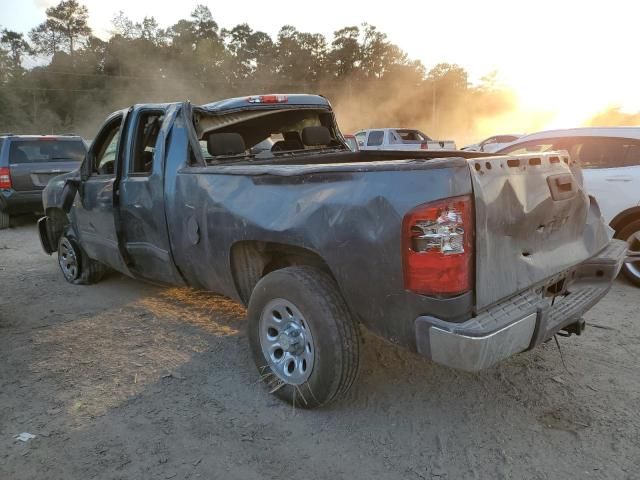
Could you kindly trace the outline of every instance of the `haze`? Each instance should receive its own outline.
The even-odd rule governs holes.
[[[319,32],[329,37],[338,28],[367,22],[376,26],[413,58],[421,60],[428,69],[439,62],[457,63],[468,71],[473,82],[495,70],[500,83],[514,91],[519,101],[519,115],[543,116],[545,127],[569,127],[579,125],[607,107],[618,106],[628,112],[640,111],[640,67],[633,54],[637,41],[637,19],[640,13],[640,3],[631,1],[581,2],[538,1],[534,2],[488,0],[439,2],[420,1],[399,3],[362,1],[340,2],[329,0],[314,4],[285,0],[269,4],[262,2],[217,2],[200,0],[168,1],[83,0],[90,13],[90,25],[98,36],[108,38],[113,16],[120,10],[135,21],[153,15],[163,27],[189,15],[197,3],[208,5],[221,28],[245,22],[274,36],[282,25],[291,24],[302,31]],[[58,2],[50,0],[23,1],[0,0],[1,26],[26,33],[45,18],[44,9]],[[526,122],[511,119],[512,124],[526,128]]]

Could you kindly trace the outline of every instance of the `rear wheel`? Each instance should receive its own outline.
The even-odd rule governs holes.
[[[0,211],[0,229],[5,229],[10,227],[11,223],[11,217],[5,212]]]
[[[630,251],[640,252],[640,220],[636,220],[631,222],[621,229],[616,234],[616,238],[626,241]],[[640,261],[623,263],[622,272],[628,280],[636,286],[640,287]]]
[[[78,285],[87,285],[96,283],[103,277],[107,270],[105,266],[98,262],[89,258],[72,235],[65,233],[60,237],[58,245],[58,263],[65,279],[70,283]]]
[[[253,357],[261,378],[272,394],[285,401],[301,408],[312,408],[325,405],[342,397],[352,385],[357,375],[359,359],[359,330],[333,279],[321,270],[306,266],[294,266],[271,272],[259,281],[253,291],[248,308],[248,335]]]

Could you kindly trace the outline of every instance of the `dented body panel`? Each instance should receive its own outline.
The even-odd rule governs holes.
[[[91,256],[130,276],[165,284],[185,285],[216,292],[246,303],[258,278],[279,267],[276,252],[288,251],[288,262],[310,263],[331,273],[352,312],[368,328],[387,339],[447,365],[470,370],[483,368],[545,340],[559,329],[573,323],[607,291],[621,263],[621,249],[606,249],[610,239],[596,205],[574,180],[567,165],[542,155],[539,165],[529,166],[529,157],[520,157],[518,168],[509,166],[515,157],[485,157],[473,152],[349,152],[345,145],[316,153],[301,152],[272,159],[205,162],[199,149],[202,132],[268,116],[271,109],[322,109],[332,116],[329,103],[319,96],[290,96],[288,106],[249,104],[241,98],[193,108],[187,103],[132,107],[127,113],[125,134],[107,203],[112,202],[112,216],[89,216],[87,207],[98,200],[87,196],[93,175],[85,164],[81,170],[53,180],[43,193],[46,209],[60,209],[64,203],[63,189],[70,181],[80,183],[70,214],[71,227],[84,247],[88,227],[109,232],[104,252],[96,252],[97,242],[85,247]],[[475,282],[471,290],[453,297],[419,295],[404,288],[402,253],[402,225],[404,216],[418,205],[462,195],[472,198],[475,212],[474,257]],[[144,177],[129,174],[135,120],[144,108],[162,109],[164,114],[152,170]],[[575,298],[589,298],[565,315],[549,311],[549,286],[562,285],[556,293],[570,299],[557,303],[570,306]],[[45,250],[56,250],[44,233]],[[594,294],[579,294],[585,288],[597,289]],[[597,269],[607,270],[607,275],[595,275]],[[512,312],[495,318],[494,312]],[[337,145],[341,137],[335,126]]]
[[[176,262],[188,283],[240,299],[231,272],[231,253],[234,243],[250,241],[269,242],[299,247],[313,251],[325,261],[349,305],[369,328],[398,343],[410,346],[413,342],[413,319],[427,310],[451,321],[470,314],[472,306],[470,294],[453,300],[427,297],[404,291],[400,243],[402,217],[416,205],[443,197],[472,193],[467,162],[448,160],[431,164],[423,162],[402,166],[389,163],[360,166],[315,166],[281,169],[253,167],[255,174],[248,173],[245,167],[208,167],[200,169],[183,169],[176,174],[175,196],[169,217]],[[197,226],[199,236],[190,236]]]
[[[500,157],[471,160],[471,173],[475,198],[476,224],[476,309],[481,310],[494,303],[536,284],[593,256],[607,245],[611,237],[610,231],[602,221],[596,201],[587,195],[580,184],[574,180],[568,165],[562,158],[568,160],[568,156],[549,154],[520,156],[516,158]]]

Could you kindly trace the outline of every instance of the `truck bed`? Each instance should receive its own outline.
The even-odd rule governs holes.
[[[492,156],[470,152],[339,152],[285,156],[267,161],[248,161],[179,169],[175,180],[175,198],[167,215],[177,264],[190,283],[233,296],[236,280],[228,272],[234,243],[244,242],[291,244],[316,252],[324,260],[356,313],[369,328],[400,343],[411,345],[414,337],[413,318],[426,313],[448,321],[467,320],[490,306],[549,279],[599,252],[610,240],[599,218],[598,210],[581,189],[559,203],[551,198],[547,177],[570,176],[569,165],[556,155],[538,155],[535,161],[526,156],[514,157]],[[475,208],[475,289],[454,298],[427,297],[404,290],[400,245],[402,217],[418,205],[444,198],[471,194]],[[189,222],[198,224],[203,239],[197,245],[188,241]],[[393,316],[403,327],[389,321]]]

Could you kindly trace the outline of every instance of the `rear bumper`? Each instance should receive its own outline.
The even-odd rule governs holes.
[[[627,243],[613,239],[604,250],[576,267],[551,278],[546,282],[494,306],[475,317],[461,323],[446,322],[430,316],[418,317],[415,322],[417,348],[420,353],[438,363],[467,371],[479,371],[515,354],[534,347],[550,338],[560,330],[580,321],[583,314],[596,304],[609,290],[622,265],[627,249]],[[554,300],[546,291],[552,284],[560,289]]]
[[[0,190],[0,211],[2,211],[12,215],[37,212],[43,210],[42,195],[42,190],[18,191],[12,189],[8,190]]]

